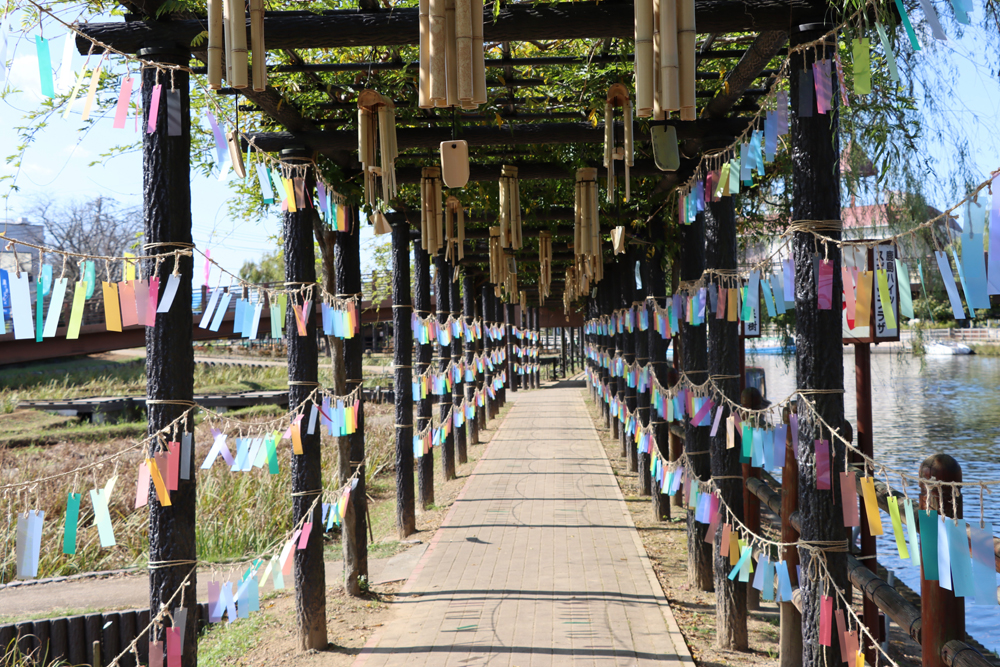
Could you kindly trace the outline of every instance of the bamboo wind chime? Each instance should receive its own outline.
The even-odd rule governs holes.
[[[245,10],[243,0],[208,0],[207,6],[208,18],[208,81],[210,89],[221,89],[223,66],[223,52],[225,55],[225,78],[234,89],[248,88],[248,59]],[[254,90],[261,91],[266,87],[266,76],[263,31],[263,0],[251,0],[251,37],[254,54]]]
[[[501,297],[505,293],[509,303],[513,295],[518,295],[517,269],[515,256],[505,253],[501,239],[501,230],[499,226],[490,227],[489,249],[490,269],[490,281],[494,286],[494,292],[497,297]]]
[[[483,31],[483,0],[419,0],[419,81],[418,102],[420,108],[451,107],[474,109],[487,102]]]
[[[632,106],[627,89],[623,84],[617,83],[611,86],[608,93],[605,110],[605,128],[604,165],[607,170],[607,198],[609,202],[614,200],[616,187],[615,161],[620,160],[624,162],[625,193],[624,198],[625,202],[630,202],[630,169],[634,164],[633,133],[633,117]],[[614,115],[615,107],[622,107],[624,119],[624,139],[623,146],[615,148]]]
[[[681,120],[696,120],[695,72],[696,68],[695,47],[696,32],[694,0],[635,0],[635,68],[636,116],[651,117],[655,120],[665,120],[670,112],[679,111]]]
[[[445,212],[445,240],[447,244],[446,253],[446,260],[456,262],[464,258],[464,249],[463,244],[465,240],[464,208],[457,198],[453,196],[449,196],[446,201]]]
[[[500,241],[503,248],[519,249],[522,247],[521,220],[518,174],[517,166],[503,165],[501,174],[499,199],[500,205]]]
[[[550,293],[552,277],[552,236],[551,232],[544,231],[539,233],[539,284],[540,300],[543,301],[549,297]]]
[[[395,108],[393,102],[375,91],[366,88],[359,96],[358,106],[359,157],[364,174],[364,185],[365,203],[380,210],[397,195],[397,187],[395,169],[395,161],[398,156],[395,122]],[[380,176],[382,185],[381,206],[376,206],[377,180]],[[376,146],[378,150],[380,162],[376,167]]]
[[[583,168],[577,170],[576,178],[574,239],[576,292],[580,294],[589,292],[591,282],[599,282],[603,277],[603,263],[601,259],[600,239],[599,206],[596,168]]]
[[[443,241],[442,236],[443,216],[442,203],[442,186],[439,167],[424,167],[422,171],[421,184],[421,248],[431,255],[436,254],[442,246]]]

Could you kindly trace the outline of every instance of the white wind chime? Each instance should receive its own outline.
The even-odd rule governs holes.
[[[635,16],[635,62],[636,116],[651,117],[655,120],[665,120],[671,112],[679,112],[681,121],[696,120],[695,72],[696,68],[695,49],[696,33],[694,0],[635,0],[634,8]]]
[[[630,169],[634,164],[633,123],[633,114],[631,101],[626,86],[617,82],[610,87],[607,97],[605,111],[605,127],[604,166],[607,170],[607,198],[609,202],[614,200],[616,187],[616,178],[615,161],[622,161],[624,165],[624,173],[625,187],[624,198],[625,202],[630,202]],[[623,108],[624,140],[622,146],[615,146],[614,118],[614,110],[617,106]]]
[[[395,169],[395,161],[398,156],[395,122],[395,108],[392,101],[373,90],[367,89],[361,92],[358,99],[358,119],[359,155],[364,177],[364,190],[365,202],[380,212],[397,195],[397,187]],[[381,200],[377,197],[379,177],[381,180]],[[376,165],[376,148],[380,161]]]

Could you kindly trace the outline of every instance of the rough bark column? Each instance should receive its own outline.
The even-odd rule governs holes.
[[[738,581],[729,581],[729,556],[714,549],[714,580],[715,584],[717,628],[716,646],[731,650],[744,650],[748,647],[746,585]],[[706,313],[706,323],[708,327],[708,370],[715,383],[732,402],[739,404],[739,323],[715,318],[714,313]],[[706,264],[709,269],[735,270],[737,266],[736,224],[733,197],[722,197],[719,202],[709,202],[704,213]],[[738,448],[727,449],[726,428],[720,427],[715,437],[710,437],[710,466],[722,503],[730,508],[737,517],[742,515],[742,482]],[[721,524],[714,538],[716,544],[721,543]],[[726,284],[715,278],[714,283],[721,286]],[[727,408],[725,418],[731,414]]]
[[[539,342],[535,346],[539,356],[535,358],[536,363],[540,361],[541,349],[541,339],[540,316],[540,307],[535,307],[532,309],[533,313],[533,319],[534,329],[539,338]],[[537,363],[534,372],[534,388],[540,388],[541,376],[540,363]]]
[[[669,383],[670,364],[666,360],[666,353],[669,341],[653,328],[655,310],[650,304],[650,326],[647,333],[649,338],[651,385],[653,376],[665,389]],[[666,295],[665,278],[662,263],[666,259],[658,255],[649,260],[649,280],[647,292],[662,309],[666,307]],[[663,460],[669,460],[669,424],[651,407],[650,418],[653,424],[654,445]],[[654,517],[659,520],[667,520],[671,518],[669,496],[660,492],[660,487],[654,483],[651,489]]]
[[[635,251],[634,247],[630,247],[626,255],[625,267],[620,280],[620,306],[623,317],[626,318],[621,336],[622,350],[627,370],[633,365],[636,359],[636,346],[635,333],[636,327],[631,333],[628,328],[627,321],[635,293],[634,273]],[[628,469],[632,472],[639,472],[637,453],[637,449],[632,435],[627,435],[624,423],[621,432],[621,443],[627,459]],[[637,406],[637,387],[629,387],[626,379],[622,378],[621,385],[624,392],[624,398],[629,414],[635,414]]]
[[[514,373],[513,347],[514,308],[513,304],[500,304],[504,311],[504,344],[506,352],[506,359],[504,365],[505,370],[507,374],[508,385],[512,393],[518,390],[518,376]]]
[[[414,244],[414,266],[415,276],[414,299],[414,310],[420,317],[427,318],[432,312],[430,289],[430,257],[426,251]],[[434,485],[434,455],[432,447],[428,452],[418,459],[417,468],[419,504],[422,509],[429,509],[435,502]],[[417,400],[417,432],[423,432],[431,422],[433,414],[432,396],[429,392],[427,397]],[[415,374],[422,375],[431,366],[433,355],[433,343],[424,344],[416,343],[416,363]]]
[[[640,266],[641,287],[635,287],[633,302],[638,303],[636,321],[636,326],[634,334],[635,356],[637,364],[648,371],[652,369],[648,365],[650,361],[649,331],[654,327],[650,326],[646,331],[640,331],[639,322],[642,314],[647,308],[645,299],[650,282],[649,262],[638,251],[633,254],[633,261],[642,259]],[[649,425],[651,417],[651,401],[650,386],[642,391],[637,390],[636,408],[640,427],[645,427]],[[652,490],[651,485],[650,454],[641,452],[638,456],[638,469],[641,495],[651,495]]]
[[[613,439],[618,439],[618,422],[611,414],[611,408],[610,401],[617,396],[617,378],[611,373],[609,368],[605,368],[602,363],[600,371],[607,387],[604,409],[606,425],[610,430]],[[605,273],[606,278],[598,285],[604,287],[603,293],[599,291],[598,318],[610,316],[613,309],[613,303],[612,296],[615,286],[613,266],[609,265]],[[614,359],[616,352],[614,340],[615,336],[609,325],[605,336],[599,336],[603,341],[602,353],[606,354],[609,359]]]
[[[413,340],[411,321],[410,270],[410,227],[407,221],[392,225],[392,250],[393,258],[392,299],[394,370],[394,381],[397,506],[396,520],[398,537],[402,539],[416,532],[414,488],[413,403],[412,374]]]
[[[445,252],[442,248],[436,257],[435,286],[436,302],[438,322],[444,327],[450,314],[450,308],[451,290],[450,286],[452,266],[445,258]],[[453,427],[442,444],[441,448],[443,479],[446,481],[455,478],[455,430]],[[438,344],[438,369],[440,373],[445,374],[451,361],[451,345]],[[448,416],[452,408],[452,395],[451,391],[446,391],[439,397],[439,418],[443,420]]]
[[[705,542],[706,526],[694,521],[694,511],[688,511],[688,574],[690,583],[705,591],[711,591],[714,587],[712,552],[711,545]],[[702,384],[708,379],[708,370],[706,323],[696,326],[681,322],[681,346],[682,368],[691,382]],[[681,225],[680,279],[685,282],[698,280],[704,272],[705,264],[704,214],[699,213],[690,225]],[[689,416],[684,422],[685,435],[684,446],[692,472],[698,480],[709,481],[711,474],[709,447],[709,428],[692,425]]]
[[[457,463],[467,463],[467,428],[465,423],[460,427],[455,427],[453,419],[453,433]],[[453,318],[462,319],[462,303],[460,297],[460,284],[449,275],[448,282],[450,291],[449,298],[449,306],[450,314]],[[454,384],[452,393],[453,403],[453,417],[458,415],[462,410],[462,404],[465,398],[465,390],[464,373],[459,372],[458,379]],[[456,367],[460,367],[463,360],[463,338],[461,332],[452,340],[451,351],[452,362]],[[454,265],[451,265],[451,271],[454,272]]]
[[[494,318],[491,297],[492,286],[487,283],[482,288],[481,300],[482,306],[483,334],[482,342],[484,358],[484,369],[482,386],[485,390],[484,405],[482,411],[484,417],[480,428],[485,428],[486,422],[494,417],[496,406],[496,401],[490,398],[489,392],[486,388],[492,384],[493,376],[488,362],[493,349],[493,342],[488,330],[494,322]]]
[[[614,283],[615,287],[613,295],[613,308],[618,311],[619,316],[623,316],[628,300],[626,294],[627,285],[626,278],[623,274],[624,270],[620,264],[616,266]],[[622,322],[621,327],[621,333],[616,326],[615,345],[617,354],[623,358],[626,365],[634,359],[634,347],[629,340],[631,336]],[[628,469],[633,472],[637,470],[634,460],[634,449],[629,446],[628,438],[625,434],[625,422],[621,421],[623,414],[619,414],[617,434],[621,450],[621,456],[626,459]],[[634,403],[629,407],[628,398],[629,390],[625,377],[618,377],[617,394],[622,406],[634,410]],[[628,289],[627,294],[631,295],[632,291]]]
[[[562,378],[564,379],[568,378],[567,369],[567,351],[566,328],[567,327],[563,326],[560,329],[560,349],[561,371]]]
[[[357,483],[350,495],[350,501],[345,513],[343,535],[345,589],[348,594],[358,596],[362,595],[361,578],[368,579],[367,530],[367,497],[365,485],[365,467],[364,406],[363,393],[358,391],[359,407],[356,432],[349,436],[351,473],[357,475]],[[360,222],[357,209],[349,206],[348,213],[351,219],[350,232],[337,232],[335,265],[337,276],[337,284],[343,295],[358,295],[362,292],[360,260]],[[357,335],[344,341],[344,365],[346,377],[346,388],[349,393],[362,385],[363,338]]]
[[[466,275],[463,280],[463,313],[466,324],[472,328],[476,317],[476,305],[474,281],[471,275]],[[479,416],[482,411],[477,408],[475,417],[468,422],[468,445],[474,445],[479,444]],[[476,342],[466,342],[465,358],[468,367],[472,372],[474,377],[478,375],[475,368]],[[475,406],[475,398],[478,384],[474,381],[465,383],[465,397],[469,404]],[[464,458],[460,462],[465,462]]]
[[[154,134],[143,133],[143,193],[146,252],[152,254],[191,247],[190,144],[189,73],[178,69],[173,76],[180,100],[181,134],[168,137],[166,120],[158,122]],[[177,566],[149,568],[150,608],[158,610],[177,590],[188,575],[188,593],[182,597],[187,614],[184,636],[183,654],[188,664],[196,664],[197,648],[196,549],[196,481],[193,465],[172,496],[172,506],[162,507],[151,488],[149,499],[149,562],[176,561]],[[146,328],[146,354],[148,433],[152,435],[181,417],[189,405],[154,401],[193,401],[193,366],[191,290],[179,289],[170,311],[156,315],[156,326]],[[188,65],[189,53],[172,49],[146,49],[139,52],[141,57],[171,64]],[[142,69],[143,110],[148,115],[152,90],[156,82],[156,69]],[[193,273],[192,257],[180,257],[179,264],[182,285],[190,285]],[[161,289],[175,268],[173,258],[160,265]],[[179,430],[194,435],[193,414],[179,424]],[[150,635],[151,640],[162,641],[165,636],[162,629],[154,628]],[[146,276],[155,270],[155,261],[145,265]]]
[[[489,298],[492,305],[492,315],[495,322],[501,332],[501,338],[494,342],[494,348],[506,355],[508,350],[507,342],[506,310],[503,303],[494,291]],[[510,377],[501,375],[507,370],[507,361],[506,359],[495,368],[494,375],[500,375],[507,378],[507,382],[501,383],[501,387],[497,391],[498,400],[495,411],[495,415],[499,413],[499,409],[505,405],[506,401],[506,387]]]
[[[812,233],[799,232],[794,235],[797,385],[817,407],[818,414],[833,428],[841,429],[844,418],[843,380],[843,349],[841,341],[842,282],[840,249],[835,245],[817,249]],[[797,220],[840,220],[838,98],[835,94],[828,114],[801,118],[794,104],[791,119],[791,153],[793,170],[792,219]],[[844,470],[844,446],[820,428],[811,410],[799,407],[799,507],[802,541],[838,541],[844,539],[843,520],[839,493],[816,490],[816,462],[813,443],[819,438],[833,441],[832,471]],[[802,607],[803,666],[814,667],[839,663],[839,643],[828,649],[820,645],[818,636],[822,583],[816,577],[801,580]],[[832,264],[832,308],[819,311],[813,261],[818,249]],[[839,589],[849,589],[845,553],[825,552],[828,569]],[[790,47],[819,38],[829,28],[813,24],[793,33]],[[800,72],[810,68],[818,50],[811,48],[791,55],[790,72]],[[812,558],[821,557],[808,550],[800,550],[803,572],[810,572]],[[790,100],[799,100],[799,76],[791,79]],[[833,49],[825,46],[822,57],[833,58]],[[809,394],[810,390],[828,390],[833,393]],[[827,231],[827,235],[839,239],[840,233]]]
[[[325,603],[325,578],[322,530],[310,532],[306,548],[294,552],[295,593],[301,650],[325,648],[327,643]],[[303,415],[312,403],[310,397],[318,386],[318,349],[316,333],[316,317],[309,317],[305,336],[299,336],[291,303],[286,313],[285,334],[288,361],[289,407],[292,411],[302,405]],[[319,526],[322,522],[322,504],[316,500],[322,491],[321,461],[322,457],[320,430],[309,435],[304,427],[301,431],[302,455],[291,454],[293,525],[299,526],[306,521]],[[283,219],[285,281],[293,288],[316,281],[312,217],[315,213],[309,208],[305,207],[296,212],[284,212]],[[309,159],[309,154],[301,149],[288,149],[281,152],[282,160],[295,162]],[[311,194],[313,184],[310,179],[305,190]]]

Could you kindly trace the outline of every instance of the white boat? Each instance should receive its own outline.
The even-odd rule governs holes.
[[[941,356],[964,355],[972,354],[972,349],[967,345],[960,343],[948,341],[929,341],[924,344],[924,353],[929,356]]]

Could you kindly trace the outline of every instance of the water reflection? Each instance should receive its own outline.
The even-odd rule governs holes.
[[[889,466],[916,475],[921,460],[934,453],[945,452],[956,458],[962,466],[965,481],[1000,479],[1000,363],[1000,358],[974,356],[930,357],[923,360],[892,354],[873,354],[871,358],[873,430],[875,459]],[[795,362],[775,356],[748,355],[746,364],[764,368],[767,376],[768,399],[775,403],[795,391]],[[968,632],[992,651],[1000,651],[1000,608],[976,606],[971,598],[966,601]],[[919,570],[898,556],[887,517],[884,523],[889,532],[878,541],[879,559],[910,587],[919,591]],[[966,490],[965,517],[978,520],[981,512],[1000,531],[1000,494],[985,494],[985,507],[981,507],[978,491]],[[856,407],[854,355],[844,354],[845,411],[849,420],[856,425]],[[897,476],[889,481],[901,491],[902,480]],[[915,484],[907,489],[914,499],[918,492]]]

